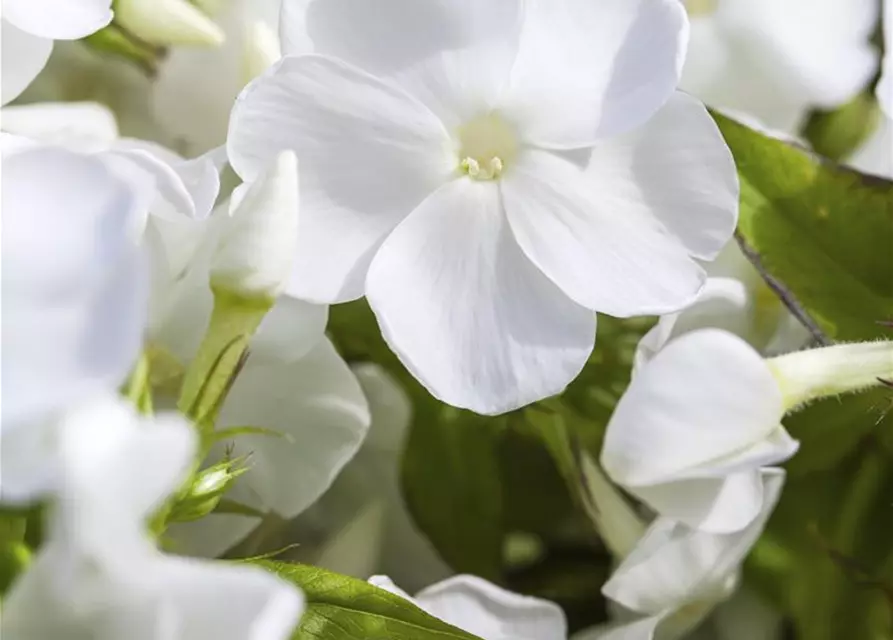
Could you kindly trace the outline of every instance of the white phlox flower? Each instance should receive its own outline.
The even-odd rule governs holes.
[[[243,87],[281,57],[278,28],[281,0],[226,0],[212,16],[227,38],[221,46],[212,48],[174,48],[161,63],[149,98],[154,115],[167,136],[177,141],[178,148],[192,154],[201,153],[225,143],[229,114],[236,97]]]
[[[54,40],[69,40],[82,38],[106,26],[112,19],[111,0],[3,0],[0,22],[0,40],[2,44],[2,80],[0,94],[0,104],[5,104],[17,97],[30,83],[44,67],[52,49]]]
[[[780,424],[786,407],[779,381],[761,355],[736,335],[716,329],[703,329],[677,337],[638,371],[608,422],[600,463],[612,480],[644,501],[658,513],[712,533],[728,533],[746,528],[759,514],[766,502],[760,468],[787,460],[799,447]]]
[[[76,103],[54,102],[4,107],[2,127],[5,132],[29,139],[37,143],[57,145],[81,152],[98,154],[118,173],[135,182],[146,184],[145,188],[154,193],[152,201],[147,208],[140,227],[145,227],[150,216],[171,220],[202,219],[209,215],[220,190],[219,172],[212,154],[188,160],[160,145],[149,141],[119,137],[114,115],[105,107],[96,103]]]
[[[137,244],[137,230],[152,193],[121,177],[107,158],[42,146],[3,135],[2,332],[2,424],[0,428],[2,478],[0,490],[3,500],[28,500],[54,485],[55,432],[60,416],[72,406],[99,393],[111,391],[122,384],[140,349],[147,315],[148,280],[144,261]]]
[[[738,186],[731,155],[705,109],[693,99],[674,92],[684,57],[689,25],[679,0],[555,0],[475,2],[389,0],[377,4],[296,0],[284,3],[280,33],[286,57],[243,91],[231,115],[228,145],[230,164],[244,179],[253,179],[280,149],[292,149],[299,159],[302,206],[296,260],[286,293],[318,303],[344,302],[366,295],[390,346],[408,368],[435,396],[453,405],[493,415],[560,392],[576,376],[592,351],[596,311],[619,316],[672,312],[695,300],[706,276],[695,259],[711,260],[730,237],[736,221]]]
[[[715,534],[692,528],[669,518],[658,518],[649,528],[630,555],[624,559],[603,588],[604,595],[622,607],[623,614],[617,622],[577,634],[574,640],[674,640],[685,637],[700,624],[716,605],[727,599],[738,587],[740,566],[759,537],[780,495],[784,480],[784,472],[779,469],[763,469],[759,476],[765,497],[758,514],[747,527],[735,533]]]
[[[877,50],[869,43],[878,15],[877,0],[682,0],[691,17],[691,42],[680,86],[713,107],[742,112],[756,118],[768,127],[792,133],[798,129],[811,108],[833,108],[844,104],[868,84],[877,68]]]
[[[657,323],[640,341],[635,355],[635,368],[639,369],[670,341],[681,335],[702,328],[718,328],[734,333],[764,355],[773,355],[799,349],[809,341],[809,333],[794,317],[743,254],[736,242],[731,242],[707,268],[709,277],[697,301],[681,312],[662,316]]]
[[[191,465],[196,443],[194,429],[176,414],[141,419],[126,402],[111,396],[88,404],[69,414],[65,428],[60,431],[60,487],[53,506],[46,539],[38,555],[4,599],[0,629],[5,640],[64,637],[74,640],[203,640],[284,640],[290,636],[303,609],[303,597],[294,587],[259,568],[195,560],[160,553],[145,530],[145,522],[185,477]]]
[[[217,424],[219,429],[248,426],[265,428],[280,435],[244,434],[221,442],[208,461],[215,462],[227,455],[247,458],[250,470],[239,477],[229,497],[255,509],[289,519],[299,514],[321,495],[356,452],[366,434],[370,419],[366,400],[353,374],[324,334],[328,308],[288,298],[278,298],[250,343],[249,355],[224,401]],[[154,218],[147,237],[152,247],[156,281],[150,337],[154,347],[167,353],[181,372],[196,354],[209,322],[214,302],[211,284],[243,296],[274,297],[289,270],[292,251],[281,249],[294,241],[293,224],[297,214],[296,169],[293,155],[285,153],[262,176],[234,193],[232,204],[224,202],[208,220],[171,221]],[[259,524],[255,517],[214,513],[205,519],[172,528],[173,547],[188,553],[215,556],[232,546]]]
[[[567,636],[567,627],[564,614],[560,607],[548,601],[507,591],[478,577],[469,575],[458,575],[428,587],[414,596],[410,596],[396,585],[386,576],[374,576],[369,579],[370,583],[405,598],[433,616],[485,640],[564,640]]]
[[[377,573],[387,574],[407,589],[416,590],[448,577],[453,573],[436,552],[431,543],[418,529],[408,512],[400,487],[400,459],[410,424],[412,405],[406,393],[382,367],[373,363],[361,363],[352,367],[370,406],[371,426],[361,448],[324,495],[296,521],[293,528],[302,551],[316,545],[307,558],[312,564],[357,577],[364,577]]]

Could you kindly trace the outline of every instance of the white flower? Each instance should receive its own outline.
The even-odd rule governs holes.
[[[276,640],[289,638],[303,609],[302,596],[295,588],[258,568],[214,563],[161,554],[144,530],[146,521],[183,479],[190,468],[196,442],[193,431],[183,419],[173,415],[141,420],[125,402],[109,396],[72,413],[60,433],[61,483],[51,514],[48,536],[35,560],[17,581],[3,603],[2,636],[7,640],[42,638],[166,640]]]
[[[786,409],[779,383],[764,359],[740,338],[720,330],[706,329],[682,335],[659,352],[633,379],[608,423],[601,460],[606,473],[617,483],[647,503],[659,513],[708,532],[723,533],[741,530],[755,520],[765,503],[760,467],[783,461],[795,453],[797,446],[780,423]]]
[[[714,107],[743,112],[757,118],[769,127],[795,133],[810,108],[833,108],[846,102],[866,86],[877,68],[877,53],[869,41],[877,20],[877,1],[871,0],[682,0],[691,15],[691,42],[680,87]]]
[[[95,103],[60,103],[31,104],[3,108],[3,130],[40,143],[59,145],[76,151],[101,154],[104,161],[118,173],[137,183],[144,183],[147,190],[154,192],[153,200],[145,213],[165,219],[204,218],[210,214],[220,188],[218,171],[212,154],[188,160],[156,143],[128,138],[119,138],[114,116],[107,108]],[[142,227],[147,222],[144,215]]]
[[[548,601],[509,592],[476,576],[459,575],[430,586],[412,597],[400,589],[387,576],[374,576],[369,579],[370,583],[407,599],[431,615],[485,640],[564,640],[567,636],[566,622],[562,610],[556,605]]]
[[[375,573],[385,573],[408,589],[419,589],[449,576],[453,573],[439,556],[430,541],[418,530],[407,509],[400,487],[400,460],[411,419],[412,405],[405,392],[392,377],[377,364],[365,363],[351,367],[368,401],[371,415],[371,426],[361,448],[324,495],[297,520],[292,530],[301,536],[296,540],[303,550],[322,540],[316,553],[308,557],[312,564],[358,577],[365,577]]]
[[[228,149],[232,166],[244,179],[253,179],[280,149],[293,149],[299,158],[302,205],[296,266],[286,293],[318,303],[342,302],[367,295],[389,346],[433,394],[449,403],[484,413],[500,413],[561,391],[577,374],[592,351],[596,311],[622,316],[675,311],[694,300],[705,278],[694,258],[712,259],[731,235],[736,219],[737,181],[731,156],[703,106],[674,92],[686,44],[687,22],[678,0],[562,0],[441,3],[393,0],[373,5],[297,1],[284,5],[282,27],[284,51],[305,51],[310,40],[316,55],[287,56],[243,92],[232,113]]]
[[[114,167],[99,156],[88,156],[18,141],[19,150],[7,153],[5,135],[3,165],[2,289],[3,293],[2,336],[3,397],[2,408],[2,496],[4,500],[27,500],[53,484],[54,431],[58,416],[73,405],[101,392],[113,390],[123,382],[141,347],[148,293],[145,266],[137,247],[136,231],[151,196],[117,175]]]
[[[688,527],[669,518],[660,518],[655,521],[630,555],[623,561],[603,588],[603,593],[626,610],[627,620],[578,634],[574,640],[673,640],[681,638],[698,626],[717,604],[727,599],[736,590],[740,565],[761,534],[767,520],[779,498],[784,480],[784,472],[779,469],[764,469],[760,475],[760,483],[765,496],[759,513],[746,528],[736,533],[714,534]]]
[[[237,95],[245,85],[280,58],[278,31],[280,0],[227,0],[213,17],[227,38],[219,48],[173,48],[160,65],[152,89],[150,100],[153,112],[166,134],[177,140],[179,148],[195,155],[224,144],[230,112]]]
[[[42,70],[48,59],[55,40],[68,40],[82,38],[106,26],[112,19],[111,0],[4,0],[0,22],[2,49],[2,88],[0,92],[0,104],[5,104],[18,96]]]
[[[681,312],[662,316],[658,322],[642,339],[637,348],[635,359],[636,369],[640,368],[671,340],[694,330],[711,327],[726,330],[740,337],[762,354],[773,355],[801,348],[808,342],[809,333],[792,315],[741,251],[736,242],[731,242],[706,270],[710,276],[696,302]]]

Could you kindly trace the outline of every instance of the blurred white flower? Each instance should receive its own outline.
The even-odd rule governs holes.
[[[691,40],[680,87],[713,107],[743,112],[759,120],[768,127],[792,133],[796,132],[810,108],[832,108],[847,102],[868,84],[877,67],[877,52],[869,42],[878,16],[877,0],[682,0],[691,17]]]
[[[799,349],[809,341],[809,331],[799,323],[765,282],[759,273],[743,254],[737,243],[732,241],[720,254],[714,262],[707,266],[708,280],[696,302],[681,312],[662,316],[654,327],[641,340],[636,350],[635,363],[637,371],[670,341],[686,333],[703,328],[714,328],[726,330],[740,337],[762,354],[773,355]]]
[[[116,21],[133,34],[145,42],[157,45],[218,46],[222,44],[225,36],[218,26],[199,9],[187,0],[115,0]]]
[[[780,385],[766,361],[747,343],[730,333],[712,328],[686,334],[671,342],[636,374],[617,406],[607,427],[601,461],[605,471],[614,481],[644,501],[660,514],[712,533],[736,532],[750,525],[764,507],[766,499],[761,478],[761,467],[781,462],[795,453],[798,445],[780,424],[786,409]]]
[[[160,65],[152,89],[150,100],[153,112],[166,135],[176,141],[178,150],[190,154],[198,154],[224,144],[230,112],[238,94],[245,85],[280,58],[278,31],[280,0],[225,0],[213,17],[227,38],[219,48],[173,48]]]
[[[6,153],[9,137],[4,135],[3,180],[2,288],[3,292],[2,337],[3,398],[2,407],[2,484],[0,494],[4,500],[27,500],[54,484],[55,431],[59,416],[73,405],[102,392],[114,390],[123,382],[141,348],[148,292],[144,261],[138,249],[138,227],[152,194],[122,177],[106,158],[18,142],[18,150]]]
[[[48,535],[37,557],[4,599],[0,629],[5,640],[29,640],[37,638],[168,640],[273,640],[289,638],[303,610],[303,598],[295,588],[259,568],[195,560],[160,553],[144,529],[146,521],[185,478],[192,463],[196,443],[194,431],[182,418],[173,415],[141,419],[125,401],[110,397],[89,404],[70,414],[60,434],[60,485],[50,517]]]
[[[694,258],[711,260],[730,237],[736,221],[738,186],[731,155],[702,105],[675,91],[689,29],[679,0],[445,2],[393,0],[384,3],[290,2],[283,7],[282,34],[286,52],[314,49],[315,55],[288,56],[244,91],[233,110],[228,145],[230,161],[241,177],[252,180],[281,149],[293,149],[299,158],[302,205],[296,264],[286,293],[319,303],[341,302],[367,295],[387,341],[411,372],[438,398],[483,413],[500,413],[561,391],[577,374],[592,351],[596,311],[622,316],[675,311],[694,300],[706,277]],[[648,59],[638,54],[647,42]]]
[[[737,589],[740,566],[759,537],[779,498],[784,480],[784,472],[779,469],[763,469],[759,477],[764,497],[759,513],[745,529],[735,533],[715,534],[691,528],[669,518],[658,518],[651,526],[630,555],[626,557],[603,588],[603,594],[623,608],[621,620],[613,624],[585,631],[575,636],[575,640],[673,640],[684,637],[698,626],[717,604],[727,599]],[[749,638],[763,637],[750,634]]]
[[[209,215],[217,197],[220,186],[218,170],[211,155],[188,160],[156,143],[134,139],[118,137],[114,116],[107,108],[95,103],[75,103],[57,102],[4,107],[2,126],[4,131],[39,143],[59,145],[76,151],[101,154],[105,162],[113,166],[119,174],[127,176],[133,181],[145,183],[155,194],[143,218],[143,227],[149,215],[174,220],[189,218],[203,219]]]
[[[412,597],[398,587],[386,576],[374,576],[368,580],[374,585],[407,599],[431,615],[485,640],[564,640],[567,636],[567,627],[565,617],[560,607],[546,600],[515,594],[475,576],[459,575],[428,587]]]
[[[418,530],[406,507],[400,486],[400,460],[411,419],[412,405],[405,392],[391,376],[377,364],[363,363],[352,368],[368,401],[371,414],[371,426],[360,450],[339,475],[329,490],[290,527],[300,546],[301,559],[337,572],[364,578],[374,573],[385,573],[408,589],[416,590],[454,574],[438,555],[430,541]]]
[[[2,45],[2,77],[0,93],[0,104],[5,104],[18,96],[30,83],[44,67],[52,50],[54,40],[70,40],[84,37],[106,26],[112,19],[111,0],[3,0],[0,22],[0,41]]]

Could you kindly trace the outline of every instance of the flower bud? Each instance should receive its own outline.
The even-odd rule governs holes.
[[[186,0],[118,0],[115,5],[115,21],[137,37],[149,43],[162,46],[167,45],[190,45],[219,46],[224,40],[224,33],[213,21]]]
[[[175,504],[167,518],[168,522],[181,522],[197,520],[210,514],[218,505],[221,499],[233,485],[237,478],[249,468],[244,465],[244,458],[226,460],[205,469],[198,473],[188,491]]]

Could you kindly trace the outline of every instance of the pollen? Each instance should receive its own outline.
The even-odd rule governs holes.
[[[490,112],[472,119],[458,129],[456,137],[458,144],[459,171],[476,180],[494,180],[499,178],[510,164],[517,157],[519,146],[517,133],[513,126],[495,112]]]

